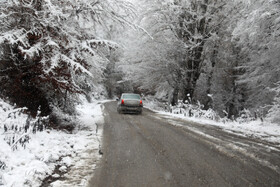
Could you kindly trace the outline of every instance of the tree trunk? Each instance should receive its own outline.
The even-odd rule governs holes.
[[[197,81],[198,80],[201,73],[201,64],[203,60],[202,59],[202,54],[205,41],[201,41],[201,44],[192,51],[190,55],[191,57],[191,58],[187,63],[187,70],[189,71],[187,74],[187,78],[186,76],[187,81],[186,81],[187,83],[185,87],[184,96],[184,102],[185,100],[189,100],[189,102],[192,102],[193,100],[194,92],[196,87]]]
[[[180,88],[176,87],[173,92],[172,94],[171,105],[173,106],[177,105],[178,101],[179,89]]]
[[[217,44],[215,44],[214,49],[212,55],[210,59],[211,63],[211,69],[208,77],[207,78],[207,90],[206,92],[207,96],[207,100],[204,106],[205,106],[204,109],[207,110],[210,108],[212,108],[213,102],[213,101],[212,97],[208,96],[211,94],[211,86],[213,75],[214,68],[216,64],[216,60],[218,52],[217,48],[218,48]]]

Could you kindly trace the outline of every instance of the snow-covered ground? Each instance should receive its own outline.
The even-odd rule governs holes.
[[[196,116],[190,117],[189,118],[188,113],[180,113],[180,109],[169,112],[163,111],[163,108],[158,106],[158,104],[150,101],[147,102],[149,103],[144,103],[146,107],[158,113],[169,117],[170,118],[179,118],[184,120],[207,125],[217,126],[228,132],[238,134],[243,136],[260,138],[261,139],[274,143],[278,144],[280,148],[280,125],[275,123],[272,123],[266,120],[261,121],[260,119],[253,121],[232,121],[227,119],[213,120],[208,118],[202,117],[194,117]]]
[[[59,178],[63,177],[64,181],[57,181],[51,184],[51,186],[61,186],[65,183],[69,182],[71,178],[71,186],[76,186],[80,185],[84,186],[91,174],[91,173],[82,172],[85,165],[91,168],[89,172],[93,171],[96,162],[100,157],[98,153],[102,131],[101,124],[103,123],[102,104],[97,102],[88,103],[85,99],[82,99],[84,103],[76,107],[79,114],[79,124],[77,128],[74,132],[70,134],[66,132],[53,130],[46,130],[33,134],[32,132],[28,132],[30,137],[29,143],[26,143],[25,148],[18,145],[16,150],[12,150],[11,146],[7,144],[7,138],[9,138],[9,128],[23,128],[28,117],[17,109],[4,102],[3,100],[0,100],[0,145],[0,186],[33,186],[39,186],[46,177],[52,175],[52,178]],[[8,127],[8,131],[5,132],[4,124]],[[65,174],[64,176],[59,176]]]
[[[66,132],[46,129],[40,132],[32,133],[32,129],[21,133],[19,129],[24,129],[28,117],[24,112],[25,108],[19,109],[14,107],[0,100],[0,172],[0,186],[40,186],[43,180],[48,176],[53,182],[49,185],[54,187],[65,186],[86,186],[89,178],[91,177],[94,171],[96,163],[100,159],[99,150],[102,132],[103,114],[102,110],[103,108],[102,102],[95,101],[89,104],[85,98],[81,98],[83,104],[77,105],[77,110],[79,114],[79,121],[76,129],[71,134]],[[185,114],[181,114],[174,109],[172,113],[162,111],[160,106],[158,108],[156,103],[151,102],[143,104],[147,107],[168,118],[180,118],[185,120],[208,125],[217,126],[231,133],[236,133],[245,136],[256,137],[280,145],[280,125],[261,120],[240,123],[235,121],[221,121],[211,120],[207,118],[189,117]],[[23,146],[18,145],[17,140],[26,135],[30,137],[27,143]],[[10,136],[16,132],[16,136]]]

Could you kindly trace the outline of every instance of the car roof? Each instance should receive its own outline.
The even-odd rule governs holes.
[[[121,95],[139,95],[141,94],[131,93],[124,93]]]

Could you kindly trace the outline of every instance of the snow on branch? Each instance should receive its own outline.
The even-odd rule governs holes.
[[[58,44],[50,38],[47,40],[46,46],[52,46],[58,48],[60,48]]]
[[[120,17],[112,12],[113,13],[110,13],[112,18],[121,23],[123,23],[123,24],[128,26],[133,29],[138,30],[143,32],[147,35],[153,40],[154,40],[153,36],[145,29],[142,27],[127,20],[122,18],[123,17]]]
[[[13,45],[14,44],[19,44],[19,43],[23,45],[26,49],[27,48],[30,46],[27,40],[26,35],[26,30],[22,28],[23,29],[12,30],[5,32],[0,35],[0,44],[6,42],[7,42]]]
[[[65,55],[61,54],[60,58],[62,58],[60,59],[66,62],[71,66],[73,70],[78,70],[78,69],[82,71],[84,73],[89,74],[87,75],[92,76],[92,73],[90,72],[84,67],[79,63],[77,62]]]
[[[98,46],[105,46],[109,48],[110,49],[116,49],[120,47],[120,45],[115,42],[107,40],[102,40],[95,39],[91,40],[88,40],[87,43],[91,45]]]
[[[35,56],[35,55],[39,55],[40,51],[42,51],[43,50],[41,44],[42,43],[38,43],[34,45],[28,49],[25,49],[21,46],[18,47],[20,51],[24,54],[24,59],[27,59],[28,57],[31,58]]]

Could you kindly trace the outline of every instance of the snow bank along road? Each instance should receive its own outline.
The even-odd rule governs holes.
[[[143,115],[118,114],[115,102],[105,103],[105,117],[104,132],[102,150],[104,154],[102,159],[98,166],[94,176],[90,182],[90,186],[107,187],[112,186],[116,187],[120,186],[124,187],[141,186],[151,187],[168,186],[220,186],[224,187],[229,186],[280,186],[280,149],[279,145],[265,142],[255,139],[233,134],[227,133],[216,127],[196,124],[176,119],[171,119],[154,113],[148,110],[144,110]]]

